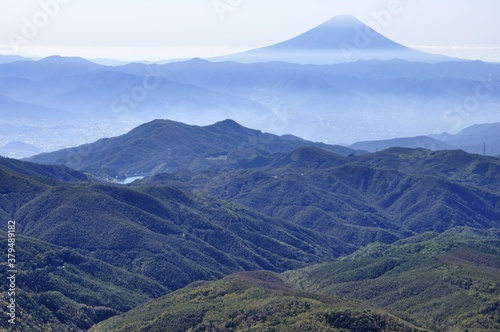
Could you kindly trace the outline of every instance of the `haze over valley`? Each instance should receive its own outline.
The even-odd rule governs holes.
[[[498,2],[483,0],[474,3],[425,0],[414,2],[368,0],[361,2],[318,0],[308,7],[298,1],[247,1],[117,2],[43,0],[35,4],[10,2],[0,27],[10,27],[0,41],[0,97],[0,243],[4,253],[0,266],[5,282],[0,283],[1,331],[124,331],[287,331],[417,332],[500,331],[500,58],[494,58]],[[465,57],[475,49],[481,57]],[[444,55],[425,50],[445,49]],[[180,53],[173,53],[158,51],[177,48]]]
[[[500,122],[498,107],[500,103],[500,68],[498,64],[441,57],[404,47],[380,35],[352,16],[339,16],[291,40],[264,48],[218,59],[195,59],[164,64],[131,64],[113,67],[96,64],[81,58],[50,57],[36,61],[17,61],[0,64],[0,90],[1,116],[0,153],[19,158],[81,144],[124,133],[138,125],[158,118],[173,120],[195,125],[207,125],[230,118],[245,126],[274,134],[291,134],[312,141],[334,144],[350,144],[361,141],[444,134],[456,134],[470,125]],[[361,30],[365,34],[366,44],[355,46]]]

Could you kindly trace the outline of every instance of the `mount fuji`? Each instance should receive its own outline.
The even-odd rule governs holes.
[[[232,61],[244,63],[279,61],[302,64],[316,64],[321,65],[356,61],[361,60],[386,60],[399,59],[414,62],[420,62],[433,63],[456,60],[442,55],[431,54],[412,49],[397,43],[385,37],[353,16],[349,15],[341,15],[333,18],[317,27],[289,40],[269,46],[231,55],[208,59],[212,61]]]

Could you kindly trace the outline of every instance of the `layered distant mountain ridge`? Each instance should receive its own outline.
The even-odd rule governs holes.
[[[206,125],[230,118],[245,126],[276,134],[290,133],[307,140],[329,143],[351,143],[402,137],[411,137],[448,132],[454,134],[471,125],[498,122],[500,65],[475,61],[457,61],[413,50],[389,40],[353,17],[341,15],[295,38],[264,48],[209,61],[198,59],[161,64],[138,63],[112,67],[98,64],[79,58],[50,57],[37,61],[9,57],[0,67],[0,154],[18,158],[91,142],[103,137],[115,136],[154,119],[169,119],[191,124]],[[16,151],[13,147],[24,145]]]
[[[348,146],[351,148],[374,152],[392,147],[419,148],[424,148],[432,150],[440,150],[461,149],[471,153],[492,155],[496,156],[500,156],[500,123],[493,123],[489,124],[479,124],[466,128],[455,135],[451,135],[446,133],[435,135],[391,139],[387,140],[358,142]]]

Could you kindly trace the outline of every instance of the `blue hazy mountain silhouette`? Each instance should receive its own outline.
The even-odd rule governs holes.
[[[446,56],[430,54],[409,48],[393,41],[385,37],[351,15],[341,15],[333,18],[317,27],[289,40],[273,45],[236,54],[210,59],[214,61],[233,61],[246,63],[259,62],[280,61],[304,64],[326,64],[364,60],[382,60],[399,59],[418,62],[438,62],[455,60]]]
[[[55,56],[36,61],[19,61],[0,65],[0,122],[13,126],[25,125],[39,129],[36,143],[44,152],[85,143],[101,137],[125,133],[130,128],[155,119],[168,119],[191,124],[204,125],[231,118],[248,127],[276,134],[293,134],[311,141],[331,143],[349,143],[445,132],[453,133],[472,124],[499,122],[500,95],[497,88],[500,77],[500,65],[478,61],[452,61],[437,63],[411,62],[403,60],[378,60],[347,62],[325,65],[307,65],[283,62],[240,63],[236,62],[212,62],[199,59],[161,65],[133,64],[115,67],[99,65],[80,58],[69,58]],[[321,29],[296,38],[295,42],[308,48],[334,47],[335,42],[315,39],[314,34],[322,35]],[[23,134],[25,128],[19,128],[14,136],[0,129],[0,146],[17,141],[33,144],[33,140]],[[398,50],[407,49],[381,36],[379,42],[372,42],[372,47]],[[493,153],[493,145],[482,139],[480,147],[487,142],[487,153]],[[286,48],[292,41],[275,46]]]
[[[382,140],[365,141],[357,142],[349,146],[349,148],[373,152],[380,151],[385,149],[394,147],[413,148],[423,148],[436,151],[439,150],[447,150],[460,149],[470,153],[483,154],[496,156],[500,156],[500,122],[498,123],[492,123],[478,124],[467,127],[456,134],[451,134],[445,133],[426,136],[408,137],[401,137],[392,139]]]
[[[16,55],[1,55],[0,53],[0,64],[6,63],[10,63],[18,61],[33,61],[30,59],[26,58]]]
[[[113,69],[96,64],[80,57],[72,57],[50,56],[37,61],[25,60],[8,63],[0,64],[0,77],[10,77],[39,80],[54,77],[58,77],[74,75],[79,75],[99,70],[109,70]]]
[[[432,135],[433,138],[438,139],[446,143],[456,147],[459,147],[465,151],[470,153],[474,153],[500,156],[500,122],[495,123],[477,124],[466,128],[454,135],[446,133],[436,135]]]

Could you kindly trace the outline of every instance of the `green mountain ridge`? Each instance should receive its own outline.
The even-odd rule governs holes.
[[[129,272],[97,259],[84,255],[73,249],[59,247],[34,238],[18,235],[16,239],[17,274],[16,279],[16,323],[15,328],[5,319],[0,322],[0,327],[12,331],[85,331],[97,322],[132,309],[150,299],[166,294],[168,290],[157,282],[138,274]],[[7,249],[7,235],[0,230],[1,246]],[[1,275],[6,275],[8,269],[6,263],[0,263]],[[7,305],[7,297],[1,297],[0,304],[4,309]],[[6,283],[2,283],[1,290],[6,295],[8,287]]]
[[[131,176],[135,174],[153,174],[161,172],[172,172],[183,168],[195,171],[217,168],[223,163],[232,163],[259,155],[268,155],[280,152],[290,152],[299,147],[315,146],[344,155],[364,153],[363,151],[355,150],[344,147],[311,142],[294,137],[286,136],[282,137],[246,128],[231,120],[225,120],[206,127],[192,126],[177,122],[165,120],[155,120],[135,128],[126,134],[118,137],[102,139],[96,142],[78,147],[42,154],[28,158],[28,161],[45,164],[60,164],[98,175],[104,175],[119,177]]]
[[[233,272],[264,269],[278,272],[332,259],[340,255],[354,251],[355,247],[347,245],[333,237],[315,232],[280,219],[270,218],[249,209],[213,198],[197,197],[175,188],[165,186],[136,188],[110,184],[63,182],[39,176],[33,177],[0,168],[0,217],[4,220],[16,220],[18,234],[49,243],[56,246],[78,260],[88,261],[89,270],[81,271],[76,266],[75,279],[65,275],[53,278],[60,281],[60,287],[50,287],[50,277],[43,281],[48,288],[37,289],[25,299],[28,304],[30,297],[38,298],[48,291],[52,300],[61,299],[61,307],[78,308],[103,302],[91,282],[86,282],[82,293],[87,293],[87,302],[81,300],[79,293],[75,290],[64,293],[60,288],[91,279],[91,271],[103,264],[112,267],[115,275],[140,275],[144,280],[145,293],[147,284],[161,285],[158,292],[163,293],[181,288],[194,281],[218,279]],[[132,305],[120,300],[116,302],[126,307],[111,308],[104,312],[115,314],[130,309]],[[118,288],[109,291],[108,299],[118,299],[121,291],[117,279],[112,286]],[[140,296],[128,290],[125,295],[133,298],[128,302],[135,304],[150,297]],[[93,318],[88,318],[82,313],[83,322],[75,322],[80,328],[90,321],[95,322],[100,320],[89,313]],[[50,274],[50,265],[40,253],[40,268]],[[38,269],[28,264],[26,274],[30,274]],[[56,305],[52,314],[43,314],[58,317]]]
[[[31,176],[49,178],[69,182],[78,182],[89,181],[93,178],[88,174],[77,171],[66,166],[58,165],[44,165],[27,162],[9,158],[0,157],[0,167],[12,171],[22,174]]]
[[[433,151],[422,149],[394,148],[371,154],[334,153],[296,138],[271,136],[226,121],[207,127],[194,127],[166,121],[155,121],[132,130],[131,135],[98,141],[86,154],[82,148],[60,152],[61,161],[77,161],[84,172],[61,166],[42,165],[0,158],[0,219],[15,220],[25,256],[33,258],[19,266],[25,281],[20,284],[20,299],[25,307],[19,314],[23,329],[38,330],[154,330],[177,328],[195,331],[227,330],[326,331],[416,331],[420,328],[434,331],[495,330],[498,326],[498,250],[500,222],[500,159],[459,151]],[[153,176],[125,185],[99,182],[101,177],[131,175],[160,162]]]
[[[302,270],[285,272],[285,276],[305,290],[318,292],[322,294],[333,294],[351,299],[362,300],[434,331],[498,331],[500,327],[500,235],[498,228],[487,231],[479,231],[468,228],[450,230],[442,235],[429,234],[430,239],[403,240],[392,245],[373,244],[345,259],[306,268]]]
[[[406,322],[387,313],[356,302],[349,302],[334,296],[321,296],[317,294],[302,292],[294,288],[293,285],[280,276],[270,272],[260,271],[233,275],[218,281],[199,285],[192,285],[165,297],[148,303],[121,316],[110,319],[92,328],[90,332],[119,331],[167,331],[171,332],[192,331],[342,331],[364,332],[403,331],[423,331]]]
[[[257,157],[236,169],[222,168],[218,171],[195,173],[182,171],[166,176],[160,174],[138,182],[137,186],[163,184],[174,185],[201,195],[209,195],[248,206],[272,217],[282,218],[311,229],[337,237],[345,242],[357,245],[365,245],[375,241],[389,243],[413,234],[429,231],[443,232],[456,226],[471,226],[479,229],[498,228],[500,223],[499,191],[500,187],[500,162],[497,158],[473,155],[460,151],[436,151],[395,148],[376,153],[358,156],[344,157],[314,148],[302,148],[288,154],[278,154],[267,157]]]
[[[500,234],[498,230],[478,231],[468,228],[456,228],[440,235],[435,233],[426,233],[391,245],[377,244],[370,245],[347,257],[336,261],[285,272],[280,275],[264,271],[250,272],[235,274],[214,282],[196,283],[166,296],[153,300],[126,313],[102,322],[91,329],[91,332],[117,331],[339,331],[497,331],[500,327],[500,266],[498,258],[500,253]]]

